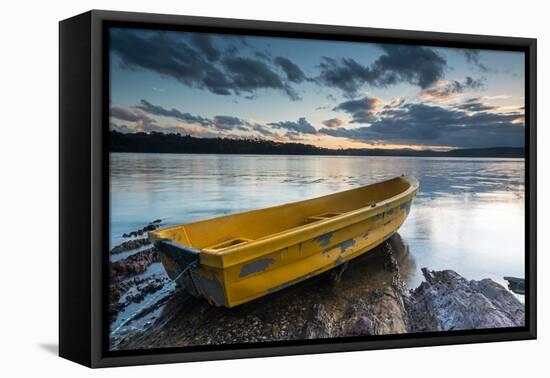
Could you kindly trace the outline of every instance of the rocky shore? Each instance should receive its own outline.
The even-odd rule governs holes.
[[[160,262],[160,257],[155,247],[145,238],[128,240],[113,248],[109,251],[110,255],[117,255],[126,252],[130,252],[129,256],[109,263],[109,308],[110,324],[114,323],[120,313],[132,304],[138,304],[143,303],[147,296],[155,293],[161,290],[171,280],[164,274],[157,274],[146,276],[142,275],[151,267],[152,264]],[[156,229],[162,220],[155,220],[144,227],[143,229],[149,228]]]
[[[425,280],[419,287],[409,290],[404,283],[409,275],[417,268],[400,236],[396,235],[371,252],[333,270],[286,289],[232,309],[212,307],[205,301],[192,297],[177,289],[168,291],[166,295],[142,308],[131,320],[155,313],[144,329],[112,335],[111,347],[119,350],[216,344],[241,343],[403,333],[520,326],[524,324],[524,305],[504,287],[490,279],[476,281],[468,280],[451,270],[437,271],[422,269]],[[111,300],[112,318],[132,303],[139,303],[149,294],[166,290],[167,278],[161,275],[153,276],[145,282],[140,282],[139,273],[158,260],[158,253],[151,248],[111,264]],[[138,292],[129,295],[136,287]]]

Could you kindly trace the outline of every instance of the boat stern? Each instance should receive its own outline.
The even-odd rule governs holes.
[[[223,273],[217,269],[205,266],[200,264],[201,252],[199,250],[180,244],[168,239],[157,239],[154,244],[160,255],[161,262],[168,276],[180,287],[193,296],[205,298],[211,304],[217,306],[227,306],[228,302],[222,277]]]

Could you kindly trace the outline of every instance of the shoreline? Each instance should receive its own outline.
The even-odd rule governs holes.
[[[250,154],[314,156],[322,155],[333,156],[392,156],[415,157],[484,157],[491,158],[508,157],[525,158],[525,146],[450,147],[444,150],[440,149],[388,148],[334,148],[322,147],[311,144],[296,142],[278,142],[262,139],[202,138],[179,134],[149,133],[140,132],[136,133],[123,133],[111,130],[109,134],[109,152],[152,153],[193,153]]]
[[[524,321],[524,305],[506,288],[490,279],[468,281],[453,270],[433,271],[423,268],[424,281],[416,288],[410,289],[405,285],[406,277],[416,266],[399,234],[395,234],[391,239],[369,252],[337,268],[286,289],[232,309],[212,307],[205,301],[192,297],[173,286],[162,270],[147,277],[140,278],[152,265],[158,264],[158,255],[153,247],[111,263],[113,278],[110,283],[110,303],[111,325],[119,330],[110,337],[112,350],[123,350],[166,347],[312,339],[320,338],[444,331],[461,329],[494,328],[520,326]],[[134,312],[126,311],[133,306]]]

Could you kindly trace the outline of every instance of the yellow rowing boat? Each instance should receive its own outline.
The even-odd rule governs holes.
[[[333,268],[376,247],[393,235],[406,219],[419,186],[418,180],[411,176],[403,176],[371,185],[303,201],[229,215],[157,230],[148,234],[160,252],[162,263],[169,277],[194,296],[206,298],[212,305],[233,307],[282,289]]]

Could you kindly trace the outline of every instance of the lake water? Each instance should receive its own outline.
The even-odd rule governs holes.
[[[112,247],[124,241],[122,234],[142,227],[151,221],[160,218],[164,225],[180,224],[221,215],[315,197],[373,183],[404,174],[416,176],[420,182],[420,190],[406,221],[398,232],[409,249],[414,269],[406,278],[409,287],[416,287],[422,280],[421,267],[427,267],[433,270],[452,269],[469,279],[491,278],[505,285],[504,276],[524,277],[524,217],[525,213],[524,186],[524,159],[365,157],[178,154],[132,154],[115,153],[110,155],[111,186],[110,243]]]

